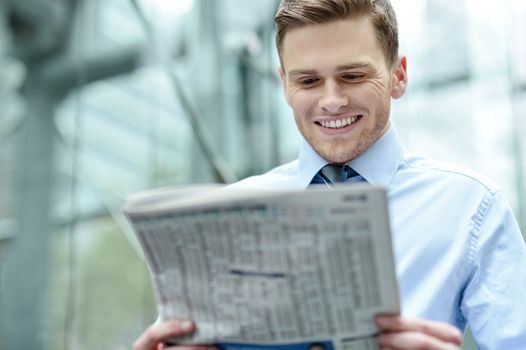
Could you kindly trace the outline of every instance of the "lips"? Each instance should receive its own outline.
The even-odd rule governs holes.
[[[325,128],[332,129],[342,129],[351,125],[352,125],[358,121],[364,116],[362,115],[355,115],[355,116],[339,118],[334,118],[323,120],[316,121],[315,123]]]

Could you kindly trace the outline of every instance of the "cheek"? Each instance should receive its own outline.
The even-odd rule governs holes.
[[[383,99],[384,97],[389,95],[388,82],[381,79],[377,79],[379,80],[374,80],[369,83],[371,84],[368,84],[368,93],[373,96],[381,97]]]
[[[291,96],[288,100],[290,107],[293,109],[295,117],[299,119],[303,119],[307,117],[310,112],[317,103],[315,97],[310,94],[304,93],[298,93],[293,96]]]
[[[390,98],[386,85],[380,82],[371,82],[358,91],[353,94],[355,101],[359,104],[366,107],[372,112],[372,109],[381,109],[385,108],[386,103]]]
[[[306,94],[297,87],[292,85],[288,85],[285,89],[285,97],[288,103],[292,108],[300,102],[304,96]]]

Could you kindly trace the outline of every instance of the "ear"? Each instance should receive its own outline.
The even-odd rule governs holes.
[[[406,90],[408,84],[407,67],[407,58],[404,56],[399,56],[395,65],[393,73],[393,78],[391,88],[391,98],[397,99],[403,96]]]
[[[282,82],[284,95],[287,102],[290,106],[289,97],[287,91],[287,87],[286,74],[283,70],[282,66],[281,65],[278,69],[279,75],[281,79]]]
[[[278,72],[280,77],[283,84],[284,87],[285,85],[285,74],[282,67],[280,65],[278,68]]]

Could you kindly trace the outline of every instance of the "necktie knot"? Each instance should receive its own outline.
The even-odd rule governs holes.
[[[359,175],[356,171],[347,165],[342,165],[328,164],[321,169],[314,178],[310,184],[325,184],[331,188],[334,184],[346,182],[348,179]]]

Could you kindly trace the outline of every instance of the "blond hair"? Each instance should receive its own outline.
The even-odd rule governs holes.
[[[375,33],[377,41],[383,52],[388,65],[393,66],[397,60],[399,47],[398,38],[398,27],[395,12],[389,0],[282,0],[275,17],[276,31],[276,45],[281,61],[284,36],[289,30],[309,25],[329,22],[342,19],[346,19],[357,16],[365,16],[369,17],[375,29]]]

